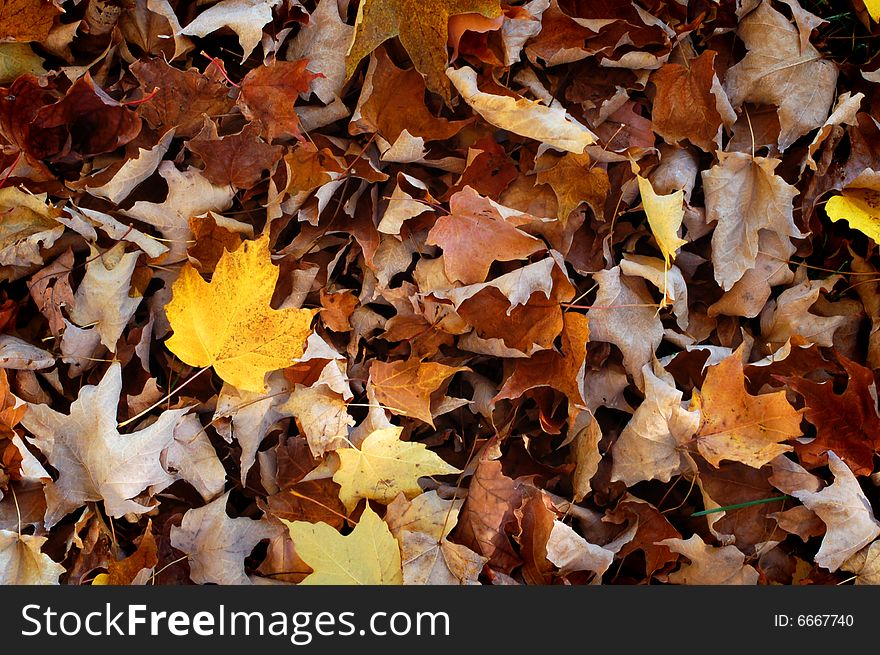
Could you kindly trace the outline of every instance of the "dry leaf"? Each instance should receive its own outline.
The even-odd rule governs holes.
[[[521,562],[510,542],[506,529],[507,524],[514,520],[514,511],[522,505],[522,492],[513,481],[502,473],[500,462],[493,460],[481,460],[478,465],[471,480],[466,501],[460,514],[458,527],[455,534],[456,540],[466,545],[476,552],[488,558],[490,567],[508,573]]]
[[[388,527],[367,504],[353,532],[344,537],[325,523],[290,522],[282,519],[288,528],[297,553],[314,571],[299,584],[314,585],[401,585],[403,581],[400,550]]]
[[[348,438],[349,430],[357,423],[347,412],[348,405],[342,397],[324,385],[318,385],[311,387],[297,385],[281,409],[284,414],[294,416],[307,440],[313,457],[320,458],[327,452],[337,450],[349,443]]]
[[[402,0],[384,2],[377,0],[362,0],[358,8],[354,38],[347,52],[346,65],[346,78],[350,78],[361,60],[388,39],[397,36],[419,72],[424,75],[429,89],[449,100],[449,85],[444,73],[447,62],[446,44],[448,36],[448,23],[450,16],[465,13],[476,13],[492,18],[501,14],[497,0],[466,0],[453,4],[431,1],[429,5],[421,5],[415,16],[411,6]]]
[[[723,289],[728,290],[749,270],[755,267],[761,230],[774,230],[781,238],[790,237],[800,238],[804,236],[795,225],[792,212],[792,200],[798,192],[796,188],[788,184],[774,172],[781,160],[734,153],[719,153],[719,164],[702,173],[708,221],[718,221],[712,237],[712,249],[716,280]]]
[[[549,107],[524,98],[518,99],[479,91],[476,72],[471,68],[466,66],[460,69],[447,69],[446,74],[466,103],[489,123],[495,126],[546,144],[554,148],[576,154],[582,154],[588,146],[596,141],[596,136],[588,129],[573,118],[561,107]]]
[[[683,393],[675,388],[673,378],[656,362],[653,367],[648,364],[643,368],[645,401],[638,407],[612,447],[613,462],[611,476],[612,481],[621,480],[628,486],[647,480],[656,479],[666,482],[684,470],[686,462],[684,448],[700,426],[700,414],[685,408],[682,403]]]
[[[432,491],[420,495],[409,501],[401,494],[388,506],[385,521],[400,545],[403,570],[403,580],[405,585],[426,584],[478,584],[477,578],[487,560],[464,546],[449,541],[446,537],[455,527],[462,501],[449,501],[439,498],[436,492]]]
[[[392,502],[401,492],[410,499],[423,491],[418,483],[419,477],[454,474],[462,471],[448,464],[421,443],[400,441],[401,428],[391,427],[374,430],[362,441],[359,448],[340,448],[335,451],[339,457],[340,465],[332,479],[340,485],[340,498],[350,514],[362,497],[386,504]]]
[[[242,64],[246,61],[262,38],[264,25],[272,21],[272,10],[281,3],[281,0],[222,0],[200,14],[184,28],[178,34],[203,37],[224,27],[233,30],[238,35],[238,39],[243,51]]]
[[[431,396],[442,387],[447,380],[460,371],[471,370],[466,367],[454,367],[432,362],[426,362],[415,359],[386,363],[375,360],[370,369],[370,380],[377,400],[394,414],[414,417],[434,427],[434,422],[431,409]]]
[[[588,312],[591,340],[613,343],[622,351],[627,372],[642,386],[642,368],[651,361],[663,337],[663,328],[657,314],[656,306],[641,279],[622,275],[619,265],[597,273],[593,276],[599,288],[591,308]]]
[[[880,243],[880,174],[869,168],[861,172],[840,194],[829,199],[824,208],[832,221],[846,220],[850,227],[859,231],[872,239],[876,243]]]
[[[589,155],[569,153],[553,161],[553,166],[543,167],[538,171],[535,179],[538,184],[549,184],[553,190],[558,202],[557,218],[564,225],[572,212],[583,202],[588,204],[597,218],[604,219],[604,205],[610,189],[607,171],[591,162]]]
[[[0,530],[0,585],[57,585],[60,576],[66,572],[65,568],[55,562],[47,555],[41,552],[42,545],[47,541],[46,537],[22,534],[7,530]]]
[[[700,454],[716,468],[723,459],[741,462],[755,468],[759,468],[784,452],[791,451],[793,447],[780,443],[800,436],[801,413],[789,404],[784,391],[754,396],[746,390],[741,351],[738,350],[718,364],[710,367],[699,395],[699,408],[701,412],[701,423],[695,439]]]
[[[508,261],[524,259],[544,249],[544,244],[538,239],[518,229],[513,223],[506,220],[491,201],[482,197],[468,186],[450,197],[450,213],[437,219],[427,236],[426,243],[440,246],[443,250],[443,264],[446,275],[452,282],[458,281],[466,285],[481,283],[485,281],[493,261]]]
[[[638,176],[638,184],[643,206],[651,229],[663,255],[667,270],[675,257],[677,250],[688,242],[678,236],[684,216],[684,200],[683,191],[679,190],[673,193],[665,195],[657,194],[648,179]]]
[[[779,150],[785,150],[801,136],[823,124],[834,100],[838,70],[831,61],[824,59],[808,40],[804,43],[800,27],[795,27],[768,2],[761,2],[756,9],[741,20],[737,34],[749,50],[744,59],[727,70],[724,86],[731,102],[737,108],[745,102],[776,105],[781,129],[778,140]]]
[[[671,538],[658,542],[689,559],[689,564],[682,565],[679,570],[669,575],[669,581],[675,584],[702,585],[752,585],[758,583],[759,573],[750,565],[745,565],[745,555],[734,546],[713,547],[707,544],[697,535],[693,535],[689,540]]]
[[[226,511],[229,491],[203,507],[188,510],[184,516],[180,526],[172,526],[170,535],[171,545],[186,555],[189,564],[191,580],[197,584],[251,584],[245,572],[244,560],[260,541],[270,538],[277,533],[277,527],[265,520],[253,520],[246,518],[230,518]]]
[[[351,43],[354,35],[354,27],[348,25],[340,18],[338,4],[335,0],[319,0],[314,10],[310,15],[308,24],[302,27],[288,47],[287,56],[288,60],[309,59],[308,69],[315,73],[321,73],[321,77],[312,80],[312,90],[323,103],[328,104],[341,94],[346,75],[346,52],[338,46],[343,43]]]
[[[569,573],[575,571],[590,571],[596,574],[598,581],[614,560],[614,552],[591,543],[576,533],[571,527],[560,521],[555,520],[547,545],[547,559],[560,569],[560,573]]]
[[[857,480],[848,466],[832,451],[827,451],[828,465],[834,477],[834,482],[820,491],[793,490],[791,494],[819,516],[828,528],[814,561],[819,565],[831,571],[837,570],[853,555],[880,535],[880,524],[875,517],[870,503],[862,491]]]
[[[310,82],[317,75],[306,71],[307,60],[303,59],[294,62],[274,61],[271,64],[252,69],[242,80],[238,104],[246,118],[261,126],[261,133],[270,141],[280,136],[290,136],[299,137],[299,118],[293,106],[299,94],[308,91]]]
[[[43,404],[31,404],[21,423],[35,436],[33,442],[59,472],[59,478],[46,486],[47,507],[45,522],[49,528],[67,514],[90,501],[103,501],[107,514],[118,518],[128,513],[141,514],[149,511],[154,506],[133,500],[145,490],[159,491],[172,483],[174,478],[163,468],[160,457],[172,444],[174,427],[188,409],[166,410],[150,426],[129,434],[120,434],[117,428],[116,415],[122,384],[121,365],[113,362],[98,385],[82,387],[68,414],[62,414]]]
[[[310,331],[310,323],[316,311],[297,309],[274,310],[269,306],[278,276],[278,269],[269,259],[268,235],[259,240],[245,243],[237,250],[222,256],[208,284],[188,262],[184,265],[173,287],[173,297],[165,310],[175,335],[166,341],[166,347],[191,366],[212,367],[223,380],[245,391],[262,392],[265,388],[264,378],[266,373],[288,366],[303,354],[303,345]]]
[[[43,42],[47,39],[55,17],[62,12],[54,3],[38,0],[0,0],[0,41],[30,42],[29,41]]]
[[[224,187],[212,185],[199,171],[192,169],[182,172],[176,168],[172,162],[165,160],[159,166],[158,173],[168,183],[168,195],[162,204],[140,200],[122,213],[156,227],[165,239],[169,240],[171,249],[166,261],[179,261],[185,258],[186,247],[191,236],[189,221],[191,217],[211,211],[221,212],[228,208],[235,191],[229,186]]]
[[[729,120],[732,110],[715,73],[714,61],[717,53],[707,49],[698,57],[683,65],[678,63],[666,63],[649,78],[657,90],[652,116],[653,129],[669,143],[674,144],[686,139],[706,152],[714,152],[719,146],[721,129]]]
[[[116,344],[141,301],[140,297],[131,297],[131,280],[140,252],[125,252],[125,244],[121,243],[102,253],[92,248],[85,275],[76,292],[69,313],[72,321],[82,327],[94,325],[101,338],[101,343],[112,352],[116,352]]]
[[[853,555],[841,565],[841,569],[854,573],[855,580],[854,584],[859,585],[875,585],[880,584],[880,543],[875,541]]]

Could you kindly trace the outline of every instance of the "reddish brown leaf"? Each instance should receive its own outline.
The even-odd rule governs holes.
[[[38,162],[29,151],[29,136],[31,124],[40,109],[57,101],[62,96],[54,81],[36,77],[28,73],[17,77],[8,88],[0,87],[0,137],[8,143],[16,146],[20,152],[3,165],[12,165],[19,160],[23,153],[27,162],[39,170],[43,179],[52,179],[52,175],[42,162]]]
[[[329,149],[325,148],[318,150],[314,143],[306,142],[297,144],[284,158],[287,169],[288,180],[285,192],[291,194],[311,191],[330,181],[331,177],[330,173],[343,173],[343,168]]]
[[[607,172],[590,160],[588,155],[570,153],[560,157],[546,155],[540,159],[541,166],[536,177],[537,184],[547,184],[552,188],[557,200],[557,219],[564,225],[573,211],[582,203],[588,204],[597,218],[604,221],[604,204],[610,188]]]
[[[188,142],[187,147],[202,158],[205,163],[203,174],[211,183],[218,185],[231,184],[241,189],[249,189],[257,184],[263,177],[264,171],[271,171],[282,156],[283,150],[280,146],[269,145],[259,138],[257,129],[251,124],[246,125],[241,132],[221,137],[217,137],[216,126],[210,122],[207,131],[203,130],[198,136]]]
[[[796,443],[795,449],[802,464],[810,469],[827,464],[827,451],[832,450],[849,466],[856,475],[870,475],[874,470],[873,455],[880,445],[880,417],[877,412],[875,377],[871,370],[837,354],[838,360],[848,375],[847,385],[842,394],[835,393],[833,381],[818,383],[799,377],[786,378],[787,384],[804,398],[806,419],[816,427],[816,438],[806,444]]]
[[[288,487],[268,497],[265,507],[266,511],[273,516],[291,521],[304,520],[315,523],[324,522],[338,529],[342,527],[345,522],[346,510],[339,498],[339,485],[329,479],[324,479],[297,483]]]
[[[320,301],[323,309],[320,314],[321,319],[328,328],[336,332],[347,332],[352,329],[349,320],[352,313],[359,303],[358,297],[349,291],[341,291],[333,293],[329,293],[322,289],[320,293]]]
[[[551,387],[563,393],[568,399],[570,413],[586,406],[582,393],[584,360],[586,356],[586,345],[589,339],[588,319],[582,314],[568,312],[563,316],[562,344],[561,351],[551,350],[539,351],[529,358],[517,361],[513,372],[492,401],[517,398],[529,390],[539,387]]]
[[[477,193],[497,201],[501,194],[518,175],[517,167],[501,146],[491,137],[484,137],[478,141],[471,147],[470,152],[477,152],[476,156],[471,159],[457,182],[447,192],[442,199],[446,201],[459,191],[470,185]]]
[[[426,240],[427,244],[438,245],[443,249],[445,271],[450,280],[470,284],[484,282],[492,262],[523,259],[545,248],[543,242],[519,230],[512,224],[504,219],[488,200],[479,196],[473,189],[466,188],[450,198],[450,213],[437,219]]]
[[[5,486],[3,479],[4,475],[13,479],[20,479],[22,455],[18,448],[12,441],[15,434],[14,428],[22,418],[27,409],[27,405],[22,405],[16,408],[16,400],[11,392],[5,370],[0,370],[0,486]]]
[[[727,506],[775,497],[781,495],[767,480],[773,470],[768,466],[758,469],[734,462],[724,462],[716,469],[698,457],[700,485],[703,491],[717,506]],[[771,514],[782,510],[786,505],[782,500],[727,511],[720,519],[718,514],[707,515],[713,530],[719,534],[733,535],[738,548],[747,554],[752,554],[756,545],[766,541],[779,541],[784,538]]]
[[[646,574],[649,578],[670,564],[678,560],[678,555],[665,546],[657,543],[665,539],[682,537],[680,533],[673,526],[666,517],[651,504],[627,495],[617,506],[613,512],[607,515],[606,519],[613,523],[637,524],[636,532],[632,540],[625,544],[618,553],[618,557],[624,557],[636,551],[643,551],[645,559]]]
[[[457,541],[488,558],[490,567],[509,574],[521,561],[510,541],[507,530],[508,524],[515,522],[515,511],[520,508],[523,502],[522,487],[503,474],[500,462],[493,460],[481,460],[478,465],[470,482],[467,499],[459,516],[458,526],[454,534]]]
[[[146,529],[135,552],[122,560],[108,562],[108,570],[107,585],[130,585],[137,575],[144,569],[152,569],[158,564],[158,551],[157,544],[152,532],[152,521],[148,520]]]
[[[141,128],[141,119],[137,114],[112,98],[94,82],[88,72],[72,85],[63,98],[56,103],[41,108],[35,115],[28,132],[28,150],[35,157],[54,161],[75,160],[111,151],[129,142],[137,136]]]
[[[241,235],[218,224],[213,214],[209,212],[204,216],[189,218],[189,226],[192,233],[193,242],[187,250],[187,254],[198,262],[199,268],[202,272],[209,273],[213,272],[218,262],[225,252],[231,252],[237,249],[242,241]]]
[[[515,537],[519,544],[523,562],[522,574],[528,584],[548,584],[552,582],[555,567],[547,558],[547,545],[557,514],[548,507],[543,491],[526,484],[524,488],[525,503],[514,512],[520,524],[520,533]]]
[[[294,106],[299,94],[309,90],[310,81],[319,75],[307,71],[308,59],[301,59],[295,62],[277,61],[252,69],[241,82],[241,90],[237,103],[246,118],[259,126],[260,132],[268,141],[285,136],[300,137],[299,118],[295,111]]]
[[[353,133],[376,132],[392,145],[405,129],[411,137],[420,137],[426,141],[449,139],[471,121],[450,121],[438,118],[428,110],[424,102],[425,80],[416,69],[403,70],[396,67],[385,52],[383,47],[374,52],[372,83],[372,93],[365,99],[361,99],[358,119],[352,122],[350,129]]]
[[[227,97],[229,89],[224,84],[214,81],[194,68],[180,70],[169,65],[160,58],[132,63],[130,69],[140,83],[144,95],[148,96],[157,88],[157,93],[138,106],[138,112],[150,126],[162,133],[174,127],[176,137],[191,137],[197,134],[203,126],[203,115],[214,117],[228,112],[232,103]]]
[[[714,61],[717,53],[707,49],[698,57],[690,61],[687,66],[675,63],[668,63],[652,74],[650,81],[657,87],[652,114],[653,129],[669,143],[676,144],[686,139],[706,152],[713,152],[717,147],[716,141],[722,124],[722,118],[718,110],[716,97],[712,92],[715,76]]]
[[[530,354],[536,348],[549,349],[563,327],[563,314],[558,305],[554,307],[542,292],[534,292],[526,305],[518,305],[511,310],[509,301],[496,287],[490,287],[481,291],[464,302],[459,308],[458,313],[470,324],[482,339],[501,339],[505,346]]]
[[[817,375],[830,377],[828,371],[837,372],[837,365],[824,358],[817,345],[808,343],[803,337],[796,335],[791,338],[791,352],[785,357],[774,356],[772,362],[766,365],[749,364],[744,367],[746,378],[749,388],[756,392],[766,385],[779,387],[786,378],[810,375],[811,379]]]

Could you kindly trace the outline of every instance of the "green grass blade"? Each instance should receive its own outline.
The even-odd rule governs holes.
[[[702,510],[691,514],[692,517],[697,517],[719,512],[744,508],[756,505],[763,504],[788,499],[788,495],[783,495],[774,497],[750,501],[742,503],[725,506],[712,509]]]

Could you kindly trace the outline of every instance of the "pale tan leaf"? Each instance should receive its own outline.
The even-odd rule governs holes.
[[[770,158],[756,157],[740,152],[723,153],[719,154],[719,163],[702,173],[708,222],[717,222],[712,238],[712,256],[715,279],[724,290],[728,290],[749,270],[755,267],[761,230],[771,230],[783,237],[804,237],[793,221],[792,199],[799,191],[774,173],[781,160]]]
[[[343,398],[324,385],[318,385],[311,387],[297,385],[289,398],[279,410],[284,414],[294,416],[306,437],[313,456],[319,458],[327,452],[347,445],[349,429],[355,425],[355,420],[347,412],[347,404]]]
[[[125,252],[125,244],[120,243],[109,250],[101,253],[92,247],[85,275],[76,292],[73,305],[70,309],[70,316],[74,323],[82,327],[94,326],[101,338],[101,342],[110,352],[115,352],[117,342],[134,314],[141,301],[141,297],[130,296],[132,276],[140,254],[139,252]]]
[[[657,308],[642,279],[623,275],[619,266],[600,271],[593,276],[599,288],[588,314],[591,340],[613,343],[621,350],[625,367],[639,386],[643,385],[642,367],[651,361],[663,337],[663,327],[657,313]]]
[[[778,141],[779,149],[784,151],[801,136],[823,124],[834,99],[838,72],[834,62],[824,58],[809,42],[809,29],[804,40],[801,29],[793,25],[768,2],[761,2],[756,9],[740,21],[737,34],[749,50],[745,58],[727,70],[724,86],[732,105],[738,108],[745,102],[777,106],[781,130]]]
[[[278,527],[264,519],[230,518],[226,512],[229,491],[205,506],[187,511],[180,526],[172,526],[170,535],[171,545],[185,554],[189,563],[191,580],[198,584],[251,584],[244,570],[244,560],[259,542],[277,534]]]
[[[47,541],[46,537],[23,534],[7,530],[0,530],[0,585],[59,585],[59,576],[66,572],[65,568],[55,562],[47,555],[41,552],[42,545]]]
[[[612,447],[613,462],[611,480],[621,480],[628,486],[647,480],[656,479],[667,482],[674,476],[682,472],[684,465],[684,445],[695,435],[700,423],[700,414],[685,408],[682,403],[683,393],[676,389],[672,377],[656,362],[653,367],[649,364],[644,365],[645,398]]]
[[[34,443],[59,473],[59,479],[46,485],[47,509],[45,523],[49,528],[68,513],[91,501],[103,501],[106,512],[117,518],[129,513],[140,514],[150,511],[153,506],[133,500],[148,488],[155,493],[171,484],[175,479],[162,467],[161,454],[173,443],[175,426],[188,408],[164,411],[152,425],[124,436],[117,430],[116,413],[122,387],[121,364],[113,362],[97,386],[88,385],[81,388],[78,398],[71,404],[69,415],[62,414],[43,404],[31,404],[21,423],[35,435]]]
[[[592,132],[574,119],[562,107],[551,107],[526,99],[516,99],[506,96],[494,95],[480,91],[477,85],[477,73],[471,68],[466,66],[457,70],[450,68],[445,72],[467,104],[491,124],[548,145],[555,148],[577,154],[583,153],[587,146],[595,142],[596,138]]]
[[[820,491],[815,492],[802,489],[792,490],[791,494],[819,516],[825,522],[827,529],[820,548],[815,557],[815,563],[833,572],[841,567],[846,560],[880,535],[880,522],[875,518],[872,507],[851,470],[833,451],[828,451],[828,465],[834,477],[834,483]]]
[[[272,9],[280,4],[282,0],[222,0],[200,14],[184,28],[178,34],[203,37],[225,27],[235,31],[243,51],[242,64],[249,57],[263,36],[263,27],[272,20]]]

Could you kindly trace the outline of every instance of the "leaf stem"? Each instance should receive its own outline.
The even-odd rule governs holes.
[[[133,422],[151,411],[173,396],[203,373],[212,367],[208,366],[201,369],[160,399],[144,410],[143,410],[134,416],[120,423],[118,423],[117,428],[121,428]]]

